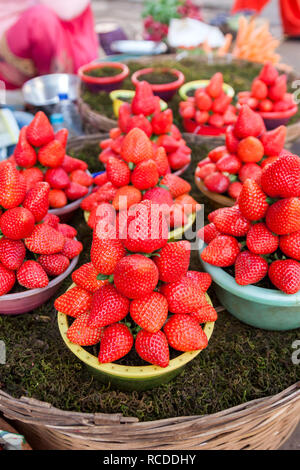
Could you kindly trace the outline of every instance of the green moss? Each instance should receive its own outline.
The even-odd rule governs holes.
[[[120,74],[123,71],[120,69],[107,66],[105,67],[101,67],[89,70],[89,71],[84,72],[84,76],[85,75],[92,77],[100,78],[109,77],[113,77]]]
[[[177,416],[213,413],[250,400],[274,394],[293,384],[300,379],[300,367],[292,364],[291,358],[293,341],[300,338],[300,330],[288,332],[267,332],[246,326],[226,312],[220,314],[208,347],[193,361],[187,366],[182,374],[170,383],[146,392],[120,392],[98,382],[91,376],[80,362],[66,347],[58,331],[56,313],[53,307],[53,298],[34,312],[18,317],[10,317],[0,316],[0,340],[5,341],[7,349],[7,364],[0,366],[0,388],[16,397],[23,395],[48,402],[61,409],[85,412],[122,413],[128,416],[135,416],[142,420],[150,420]],[[80,240],[84,243],[85,249],[80,258],[80,265],[88,261],[91,244],[91,231],[83,221],[82,213],[78,212],[72,222],[78,230]],[[206,155],[207,148],[203,146],[193,151],[193,162],[185,177],[193,184],[193,174],[198,160]],[[89,161],[95,158],[90,147],[75,155]],[[198,254],[192,252],[191,269],[199,269]],[[193,185],[192,194],[200,202],[206,202]],[[62,294],[72,281],[69,277],[64,283],[57,295]],[[211,288],[210,294],[215,305],[219,304]],[[205,204],[206,215],[212,208]],[[95,170],[100,170],[100,163],[96,163]],[[95,145],[94,151],[99,152]]]

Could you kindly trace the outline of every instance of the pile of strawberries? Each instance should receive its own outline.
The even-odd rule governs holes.
[[[207,301],[205,293],[211,283],[209,274],[188,271],[190,256],[190,242],[182,241],[168,243],[168,227],[160,208],[148,199],[129,209],[122,224],[106,219],[99,220],[94,231],[91,252],[91,261],[74,272],[72,278],[76,285],[69,290],[55,301],[55,306],[58,311],[75,318],[67,333],[67,337],[71,342],[84,346],[94,345],[100,342],[99,363],[107,363],[119,360],[131,350],[135,342],[135,351],[143,360],[161,367],[167,367],[169,363],[169,346],[178,351],[189,351],[205,349],[208,340],[200,324],[217,319],[216,311]]]
[[[70,261],[82,251],[82,244],[73,238],[78,234],[75,229],[68,225],[59,223],[59,218],[52,214],[48,214],[50,185],[43,181],[35,183],[34,187],[28,190],[24,176],[15,167],[10,161],[0,162],[0,204],[1,208],[0,223],[1,236],[0,243],[0,296],[9,293],[13,288],[17,280],[20,285],[28,289],[41,288],[46,287],[49,282],[49,277],[55,277],[61,274],[68,268]]]
[[[235,106],[231,104],[232,98],[223,91],[223,77],[222,73],[218,72],[210,79],[208,85],[204,88],[200,88],[196,90],[194,96],[189,98],[185,101],[180,102],[179,107],[179,111],[184,121],[185,126],[185,120],[192,120],[201,126],[207,125],[219,128],[235,123],[237,118]]]
[[[189,164],[191,160],[191,150],[186,144],[178,128],[173,123],[173,114],[171,108],[161,111],[160,102],[160,98],[154,95],[150,84],[146,81],[142,81],[137,84],[135,95],[131,104],[125,103],[120,107],[118,121],[118,127],[111,130],[109,139],[103,140],[100,144],[102,151],[99,156],[99,160],[105,164],[111,156],[118,158],[121,152],[122,145],[125,135],[129,133],[133,128],[138,128],[144,131],[151,141],[154,153],[159,147],[163,147],[167,156],[167,173],[171,170],[177,171]]]
[[[169,172],[169,162],[164,147],[154,147],[150,139],[141,128],[133,128],[125,135],[120,136],[122,140],[118,155],[109,156],[106,161],[106,171],[94,178],[95,187],[93,192],[82,201],[81,208],[89,213],[88,225],[94,229],[97,212],[111,204],[114,210],[121,211],[128,209],[133,205],[139,203],[143,200],[148,200],[164,206],[164,212],[170,223],[171,228],[185,225],[189,214],[196,211],[197,202],[188,194],[191,189],[191,185],[180,177]]]
[[[51,208],[60,208],[66,206],[70,201],[74,201],[87,195],[89,186],[92,184],[92,177],[86,172],[87,168],[87,164],[81,160],[66,155],[66,147],[68,135],[68,129],[62,129],[55,134],[51,125],[46,115],[42,112],[38,112],[31,123],[21,129],[18,143],[10,160],[13,163],[20,169],[29,189],[35,187],[36,183],[44,181],[50,184],[49,203]]]
[[[240,285],[257,284],[267,276],[273,285],[287,294],[296,294],[300,289],[300,157],[292,154],[284,154],[263,168],[259,185],[254,179],[247,179],[244,183],[237,202],[233,207],[217,209],[208,216],[210,224],[199,230],[198,236],[208,244],[204,249],[201,255],[203,261],[219,267],[235,266],[235,280]]]
[[[238,102],[240,105],[247,104],[252,109],[261,112],[283,112],[295,107],[295,102],[292,94],[287,92],[287,76],[284,74],[280,75],[277,69],[270,63],[266,63],[256,78],[252,81],[251,91],[246,91],[238,93]]]
[[[286,134],[286,126],[281,126],[270,131],[266,131],[263,120],[259,114],[254,111],[245,103],[241,108],[236,122],[234,126],[229,126],[226,131],[226,145],[217,147],[208,153],[207,157],[199,162],[195,174],[196,178],[201,179],[208,190],[219,194],[223,193],[227,193],[232,199],[237,200],[244,182],[247,178],[251,178],[259,183],[264,167],[278,157],[283,151]]]

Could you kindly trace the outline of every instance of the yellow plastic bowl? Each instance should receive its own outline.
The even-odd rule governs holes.
[[[194,80],[196,81],[191,81],[184,84],[179,90],[179,95],[185,102],[188,98],[187,92],[191,89],[195,89],[204,88],[208,85],[209,81],[210,80]],[[231,97],[233,97],[235,93],[234,89],[228,84],[224,83],[223,85],[223,89],[226,94]]]
[[[126,90],[120,89],[122,90],[115,90],[110,93],[110,97],[113,103],[113,110],[116,117],[118,117],[119,113],[119,110],[121,106],[126,101],[122,100],[122,96],[123,97],[127,98],[131,100],[132,100],[135,94],[135,90]],[[161,111],[165,110],[168,106],[166,102],[161,99],[160,101]]]
[[[105,383],[110,383],[124,390],[146,390],[168,382],[180,373],[186,364],[195,358],[202,350],[186,352],[171,360],[169,364],[165,369],[158,366],[151,365],[145,366],[126,366],[113,363],[103,364],[99,363],[98,358],[88,352],[82,347],[70,342],[66,334],[69,327],[68,315],[58,312],[58,325],[60,333],[65,343],[71,352],[86,365],[89,370],[96,378]],[[208,322],[203,328],[209,341],[213,332],[214,326],[214,322]],[[212,302],[206,293],[207,301],[212,305]],[[73,283],[69,288],[76,286]]]

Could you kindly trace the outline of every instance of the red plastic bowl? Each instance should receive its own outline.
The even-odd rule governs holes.
[[[92,62],[94,63],[87,64],[79,68],[78,73],[81,80],[91,91],[96,93],[102,91],[110,92],[121,87],[121,85],[124,80],[129,74],[129,68],[125,64],[117,62],[102,62],[98,63]],[[117,75],[109,77],[92,77],[85,74],[85,72],[92,70],[101,68],[108,67],[116,69],[120,69],[120,73]]]
[[[183,126],[185,130],[189,133],[200,135],[213,136],[217,136],[225,134],[227,127],[221,127],[221,128],[213,126],[205,125],[201,125],[195,122],[194,120],[190,119],[183,119]]]
[[[287,125],[287,124],[291,117],[295,115],[297,113],[298,107],[296,103],[293,107],[286,111],[276,112],[259,112],[259,113],[263,119],[267,130],[271,130],[281,125]]]
[[[165,101],[170,101],[178,89],[181,87],[185,80],[185,77],[183,73],[176,69],[165,68],[160,70],[163,72],[167,72],[171,73],[177,77],[177,80],[164,84],[150,84],[154,94],[159,97]],[[145,75],[156,71],[156,68],[146,68],[136,71],[131,78],[132,82],[136,87],[139,82],[143,80],[143,75]]]

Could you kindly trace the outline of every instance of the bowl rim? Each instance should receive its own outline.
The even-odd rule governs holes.
[[[83,197],[72,202],[60,208],[49,208],[48,212],[54,215],[61,216],[69,213],[74,211],[79,208],[81,203],[86,197],[90,195],[93,187],[93,182],[88,188],[88,193],[84,196]],[[87,168],[86,172],[89,176],[93,176],[92,175]]]
[[[265,112],[259,111],[259,113],[263,119],[282,119],[289,118],[296,114],[296,113],[298,109],[298,105],[296,104],[294,104],[294,106],[285,111],[271,112],[273,111],[267,112]]]
[[[0,297],[0,302],[8,302],[25,298],[37,295],[50,289],[54,287],[65,279],[74,269],[77,264],[79,259],[79,255],[71,260],[69,267],[61,274],[50,281],[46,287],[27,290],[25,291],[12,294],[7,294]]]
[[[184,74],[180,71],[174,68],[162,67],[161,70],[170,72],[177,77],[177,80],[164,84],[150,84],[153,92],[158,92],[174,90],[178,89],[184,82],[185,78]],[[136,86],[140,82],[139,77],[146,74],[151,73],[157,69],[154,67],[149,67],[147,68],[143,68],[139,70],[132,74],[131,81]]]
[[[225,207],[232,207],[236,202],[231,198],[222,194],[214,193],[206,189],[204,183],[199,177],[195,175],[195,183],[198,189],[209,199]]]
[[[177,369],[185,365],[197,356],[202,350],[191,351],[185,352],[173,359],[171,359],[169,365],[164,368],[156,365],[138,366],[131,366],[121,365],[114,363],[109,363],[103,364],[99,363],[98,358],[87,351],[81,346],[70,342],[66,335],[69,326],[68,315],[58,312],[57,320],[60,333],[62,338],[67,346],[75,356],[88,366],[98,371],[117,377],[136,380],[157,377],[164,375]],[[209,341],[213,332],[215,322],[209,322],[204,325],[203,330],[206,334],[208,341]],[[206,294],[207,301],[212,304],[210,297]],[[67,290],[68,290],[75,286],[73,282]]]
[[[195,89],[203,88],[208,84],[210,80],[206,79],[201,79],[197,80],[194,80],[183,84],[179,90],[179,94],[181,98],[185,101],[188,99],[187,92],[190,88],[197,88]],[[235,93],[235,92],[234,88],[230,85],[226,83],[223,83],[223,89],[228,96],[234,97]]]
[[[203,261],[201,257],[201,253],[207,245],[203,241],[203,244],[199,243],[199,247],[198,251],[200,260],[204,270],[210,274],[214,282],[224,289],[237,296],[247,300],[262,304],[294,307],[298,305],[300,310],[300,291],[295,294],[286,294],[282,291],[264,288],[253,285],[241,286],[237,284],[234,278],[223,269],[219,267],[211,265]]]
[[[82,81],[86,82],[86,83],[103,85],[107,84],[116,83],[121,81],[125,79],[129,74],[129,69],[127,65],[120,62],[100,62],[98,63],[92,62],[81,66],[78,70],[78,75]],[[108,67],[116,69],[121,69],[120,73],[114,76],[108,77],[91,77],[85,74],[86,71],[101,68],[105,68],[103,67]]]
[[[22,89],[22,94],[25,101],[27,103],[33,106],[39,107],[39,106],[43,107],[56,104],[58,103],[58,97],[56,96],[49,98],[42,103],[33,99],[33,100],[29,101],[28,96],[24,96],[27,95],[27,88],[31,86],[31,84],[36,82],[41,81],[41,79],[49,77],[54,78],[54,76],[68,76],[71,80],[78,81],[77,86],[78,88],[79,79],[78,74],[74,73],[67,73],[59,72],[57,73],[40,75],[40,76],[33,77],[27,80],[22,86],[21,91]]]

